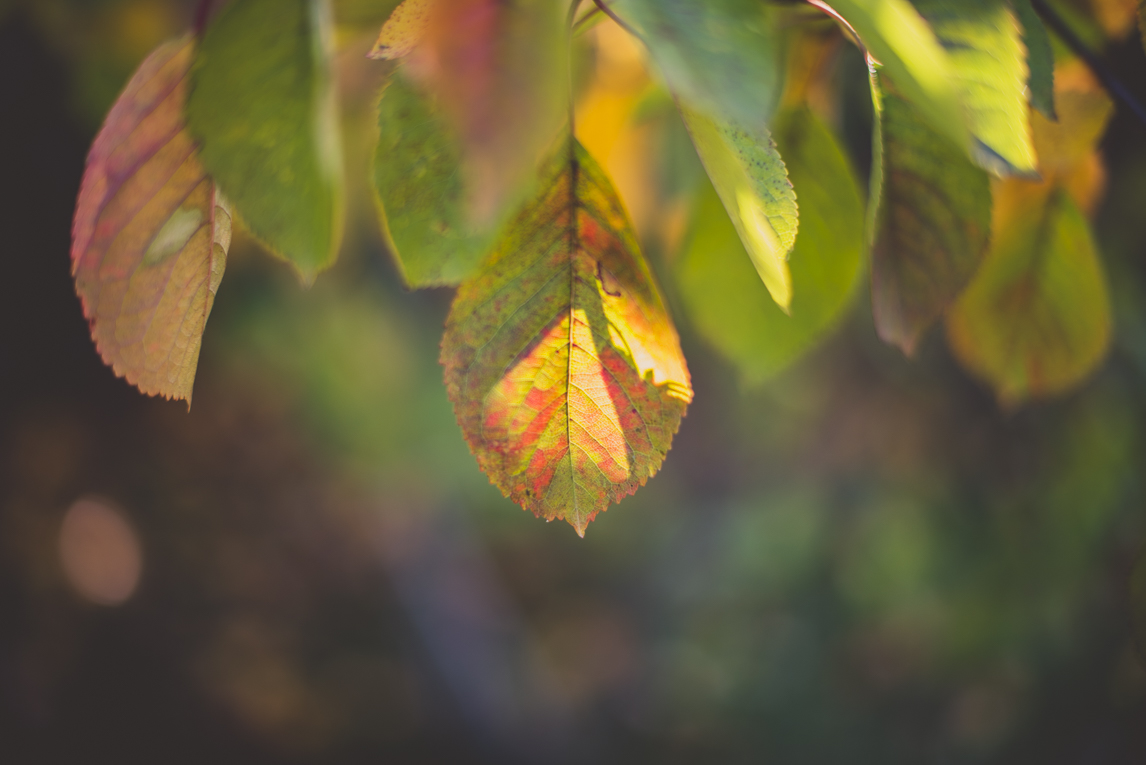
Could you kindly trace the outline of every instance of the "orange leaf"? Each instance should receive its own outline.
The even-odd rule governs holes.
[[[632,493],[659,469],[693,393],[676,332],[648,267],[638,249],[619,199],[605,174],[575,139],[570,138],[543,172],[540,195],[510,225],[480,272],[460,286],[449,315],[441,349],[446,385],[464,435],[484,471],[505,494],[539,517],[568,520],[581,536],[598,511]]]
[[[373,59],[399,59],[411,53],[425,35],[429,20],[429,16],[433,0],[404,0],[393,12],[383,27],[377,40],[371,51],[366,55]]]
[[[224,270],[231,231],[231,213],[197,159],[196,146],[185,129],[183,115],[188,71],[193,60],[193,38],[187,37],[160,45],[142,64],[110,112],[89,153],[74,218],[72,237],[72,271],[99,354],[116,372],[145,393],[190,401],[202,333]]]

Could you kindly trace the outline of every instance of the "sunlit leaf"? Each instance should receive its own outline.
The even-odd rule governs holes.
[[[1076,85],[1063,80],[1056,94],[1058,121],[1052,121],[1035,114],[1032,119],[1032,129],[1039,160],[1039,169],[1042,177],[1059,176],[1070,171],[1089,155],[1103,135],[1113,111],[1113,103],[1097,84]]]
[[[272,251],[288,260],[307,284],[335,260],[343,231],[343,189],[340,138],[329,64],[329,29],[326,0],[237,0],[225,7],[205,33],[193,73],[186,114],[190,130],[201,142],[201,160],[233,203],[242,222]]]
[[[1087,221],[1064,190],[1028,194],[1004,214],[995,216],[993,245],[976,276],[948,314],[948,336],[953,351],[965,367],[991,385],[1004,405],[1014,405],[1028,398],[1054,395],[1071,389],[1092,372],[1103,359],[1110,339],[1111,317],[1105,280]]]
[[[1023,31],[1023,43],[1027,51],[1027,61],[1029,70],[1028,83],[1030,104],[1045,116],[1055,120],[1054,85],[1054,55],[1045,25],[1035,11],[1029,0],[1012,0],[1012,6],[1021,24]]]
[[[1022,28],[1007,0],[914,0],[915,6],[931,25],[940,43],[947,52],[974,139],[973,154],[980,165],[997,174],[1032,175],[1035,167],[1035,157],[1031,143],[1026,91],[1029,71],[1022,39]]]
[[[862,270],[863,236],[863,201],[848,160],[832,134],[806,107],[780,111],[774,123],[776,141],[787,162],[788,172],[799,199],[802,216],[801,229],[790,258],[792,277],[798,288],[793,297],[790,316],[784,314],[755,277],[738,235],[711,186],[701,192],[691,242],[674,270],[679,290],[693,322],[706,339],[737,365],[743,380],[750,385],[764,381],[796,360],[831,328],[848,304]]]
[[[940,317],[974,274],[988,246],[991,218],[991,189],[986,173],[974,165],[958,147],[930,126],[888,83],[889,77],[877,75],[872,84],[882,90],[874,95],[882,147],[882,194],[872,257],[872,301],[876,328],[883,341],[899,346],[906,354],[912,355],[923,332]]]
[[[429,15],[434,0],[404,0],[393,12],[383,27],[375,44],[367,56],[376,59],[397,59],[409,55],[424,36],[429,22]]]
[[[581,535],[595,515],[638,488],[659,469],[693,392],[675,329],[611,184],[593,159],[571,138],[546,166],[539,196],[513,222],[477,275],[460,285],[447,321],[441,354],[447,389],[468,444],[491,481],[522,507],[548,519],[566,519]]]
[[[765,125],[778,100],[783,82],[771,18],[766,5],[755,0],[618,0],[613,4],[620,15],[639,30],[674,93],[693,109],[703,111],[716,118],[751,126]]]
[[[476,226],[489,226],[518,201],[543,156],[556,139],[566,114],[568,91],[563,5],[549,0],[436,0],[430,8],[423,38],[407,59],[408,71],[422,87],[435,96],[443,114],[451,121],[464,149],[462,167],[467,215]]]
[[[72,238],[72,270],[97,349],[106,363],[145,393],[190,401],[202,336],[224,269],[231,231],[231,215],[197,158],[195,144],[186,131],[182,113],[195,46],[189,37],[162,45],[144,61],[114,105],[90,150],[76,209]]]
[[[825,3],[841,15],[856,32],[871,55],[880,62],[887,73],[899,86],[906,98],[916,105],[933,126],[961,147],[971,149],[971,140],[952,62],[928,24],[907,0],[829,0]]]
[[[749,130],[727,122],[718,122],[706,115],[682,105],[681,112],[702,162],[757,271],[777,305],[786,311],[792,299],[793,289],[787,259],[796,238],[798,219],[796,197],[783,162],[767,130],[762,127]]]
[[[487,250],[495,232],[491,226],[486,232],[477,231],[470,223],[465,211],[464,184],[460,169],[462,150],[456,133],[437,107],[431,95],[423,94],[399,72],[392,79],[381,97],[378,116],[379,138],[373,161],[373,182],[379,204],[379,212],[408,285],[415,287],[455,285],[470,274]]]

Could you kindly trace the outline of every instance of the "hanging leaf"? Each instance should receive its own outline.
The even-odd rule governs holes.
[[[383,27],[377,40],[371,51],[367,54],[370,59],[399,59],[411,53],[424,37],[429,23],[429,16],[434,0],[404,0],[393,12]]]
[[[455,285],[470,274],[487,251],[495,232],[491,226],[486,232],[476,230],[466,215],[464,182],[460,171],[462,148],[452,126],[444,117],[431,95],[423,94],[398,72],[386,87],[379,105],[379,139],[373,159],[373,182],[382,222],[407,284],[412,287]]]
[[[941,316],[974,274],[987,248],[990,234],[991,192],[987,175],[947,138],[935,130],[888,84],[889,78],[879,74],[873,78],[874,98],[881,139],[882,198],[875,198],[880,206],[872,267],[872,301],[876,328],[882,340],[899,346],[907,355],[912,355],[923,332]]]
[[[430,6],[423,38],[407,58],[407,70],[426,91],[432,94],[461,141],[466,213],[472,225],[485,229],[495,225],[507,209],[515,208],[533,175],[539,161],[556,139],[565,116],[569,82],[566,70],[564,19],[561,5],[548,0],[436,0]]]
[[[616,0],[614,5],[623,18],[637,27],[674,93],[694,110],[702,111],[715,118],[750,126],[762,126],[767,123],[777,103],[783,84],[774,31],[774,20],[764,4],[751,0]]]
[[[904,96],[916,106],[935,129],[944,134],[962,148],[970,151],[971,141],[952,63],[929,25],[907,0],[817,0],[814,4],[828,7],[848,22],[869,52],[899,86]]]
[[[681,104],[681,113],[703,164],[757,272],[777,305],[786,312],[791,302],[793,290],[787,259],[796,239],[798,216],[796,197],[783,162],[767,130],[762,127],[751,131],[728,122],[718,122]]]
[[[1022,41],[1022,28],[1007,0],[914,0],[915,7],[931,25],[940,43],[947,52],[973,136],[973,156],[982,167],[998,175],[1034,175],[1035,157],[1031,144],[1026,92],[1029,70]]]
[[[312,283],[318,272],[334,263],[341,238],[343,221],[343,189],[339,127],[328,61],[330,46],[327,0],[235,0],[221,12],[205,33],[193,74],[187,109],[188,128],[201,141],[201,160],[235,206],[244,224],[272,251],[293,264],[304,283]]]
[[[1027,194],[996,217],[994,242],[980,270],[948,315],[948,335],[952,350],[966,368],[993,386],[1002,404],[1011,407],[1028,398],[1056,395],[1072,388],[1091,373],[1105,356],[1111,333],[1111,315],[1105,281],[1087,222],[1067,193],[1060,189]]]
[[[1023,32],[1023,44],[1027,51],[1027,61],[1029,70],[1028,85],[1031,105],[1045,116],[1052,120],[1056,119],[1054,96],[1054,57],[1048,33],[1041,19],[1035,11],[1029,0],[1012,0],[1012,6],[1021,24]]]
[[[194,56],[194,41],[188,37],[161,45],[141,65],[113,107],[90,150],[77,203],[72,234],[72,273],[98,350],[104,362],[146,394],[190,401],[202,336],[224,269],[231,231],[231,214],[196,157],[196,146],[182,123],[188,71]]]
[[[610,181],[572,137],[547,165],[538,197],[517,216],[477,275],[461,284],[447,319],[441,358],[448,392],[467,442],[491,481],[522,507],[548,519],[566,519],[581,536],[597,513],[634,491],[659,469],[693,393],[675,330]]]
[[[776,141],[787,161],[788,172],[800,202],[803,223],[790,258],[793,281],[800,286],[792,300],[790,317],[774,304],[753,272],[739,238],[714,190],[708,186],[700,195],[689,246],[675,268],[678,289],[696,327],[707,340],[737,365],[745,384],[757,384],[779,373],[815,344],[838,320],[852,297],[863,266],[863,201],[849,162],[831,131],[804,107],[781,110],[774,122]]]

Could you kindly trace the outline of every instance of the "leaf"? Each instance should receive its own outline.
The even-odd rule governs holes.
[[[1056,119],[1054,95],[1054,57],[1048,33],[1041,19],[1035,11],[1029,0],[1012,0],[1012,6],[1021,24],[1023,31],[1023,44],[1027,51],[1027,61],[1029,70],[1028,85],[1031,105],[1045,116],[1052,120]]]
[[[480,232],[471,225],[465,210],[465,190],[461,171],[462,151],[458,137],[431,96],[421,93],[399,73],[388,84],[380,101],[378,118],[379,136],[373,159],[373,182],[382,222],[407,284],[412,287],[456,285],[473,271],[488,250],[495,231]]]
[[[1103,359],[1110,340],[1111,316],[1105,280],[1087,221],[1064,190],[1027,195],[1004,216],[996,215],[994,243],[978,274],[948,314],[948,338],[955,355],[967,369],[993,386],[1002,404],[1011,407],[1028,398],[1056,395],[1072,388],[1092,372]]]
[[[778,101],[783,83],[771,16],[764,5],[753,0],[616,0],[615,6],[625,20],[636,25],[667,80],[670,90],[691,107],[719,120],[728,120],[749,126],[762,126],[767,123]]]
[[[777,305],[786,312],[792,299],[792,284],[787,259],[796,238],[798,219],[796,197],[783,162],[767,130],[762,127],[750,131],[728,122],[718,122],[681,104],[681,113],[702,162],[755,268]]]
[[[1034,175],[1035,157],[1031,143],[1026,92],[1029,71],[1022,39],[1022,29],[1014,12],[1006,0],[914,0],[915,7],[931,25],[940,43],[946,50],[962,101],[969,117],[969,126],[974,139],[973,156],[982,167],[999,175]]]
[[[447,320],[441,356],[448,393],[466,439],[483,470],[504,494],[539,517],[567,520],[583,536],[587,524],[610,504],[632,493],[659,469],[693,393],[676,332],[648,267],[638,249],[629,223],[608,177],[572,137],[548,163],[538,195],[510,225],[480,272],[459,287]]]
[[[1146,0],[1139,0],[1138,11],[1138,19],[1140,35],[1144,48],[1146,48]]]
[[[404,0],[393,12],[383,27],[375,44],[367,56],[373,59],[396,59],[404,57],[411,53],[424,37],[429,23],[429,16],[434,0]]]
[[[1056,93],[1059,114],[1057,121],[1053,122],[1035,114],[1032,119],[1032,129],[1038,153],[1040,174],[1047,180],[1069,173],[1090,154],[1103,135],[1113,111],[1113,104],[1110,99],[1097,84],[1087,83],[1079,88],[1060,75],[1060,86]]]
[[[923,120],[891,87],[882,89],[875,99],[882,143],[882,192],[872,264],[872,303],[877,332],[884,341],[899,346],[908,356],[912,355],[923,332],[939,318],[972,277],[989,244],[991,216],[991,191],[987,175],[972,163],[958,147]],[[889,79],[877,74],[872,87],[878,87]]]
[[[737,365],[745,384],[757,384],[779,373],[809,349],[835,324],[850,301],[863,268],[863,200],[847,158],[830,130],[805,107],[782,110],[774,122],[777,143],[787,160],[789,174],[803,213],[800,233],[790,258],[793,281],[800,286],[792,300],[790,317],[775,305],[754,275],[737,234],[711,186],[702,191],[696,213],[691,241],[674,271],[679,291],[692,319],[703,337]]]
[[[202,336],[224,269],[231,231],[231,214],[196,157],[196,147],[184,126],[182,113],[194,50],[193,39],[187,37],[160,45],[140,66],[109,113],[90,150],[77,203],[72,235],[72,271],[97,348],[104,361],[143,393],[190,401]]]
[[[194,70],[187,108],[188,127],[201,143],[201,160],[236,208],[244,223],[271,251],[288,260],[305,283],[312,283],[318,272],[333,264],[340,243],[343,223],[343,190],[341,149],[337,113],[329,68],[330,34],[326,0],[235,0],[220,13],[204,35]]]
[[[933,126],[961,147],[970,149],[971,141],[964,111],[956,85],[955,73],[951,61],[928,24],[907,0],[829,0],[822,5],[829,6],[850,24],[870,53],[899,86],[905,97],[913,103]]]
[[[565,119],[569,80],[566,70],[564,19],[561,5],[548,0],[437,0],[431,5],[424,38],[407,59],[408,71],[426,91],[432,93],[460,139],[463,150],[462,166],[467,216],[472,224],[482,229],[495,225],[507,209],[515,208],[523,190],[533,178],[538,162],[553,144]]]

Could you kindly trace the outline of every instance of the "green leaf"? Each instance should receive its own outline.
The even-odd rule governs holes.
[[[870,53],[899,86],[906,98],[914,103],[933,126],[960,146],[970,150],[971,140],[951,61],[930,27],[908,0],[829,0],[825,2],[850,24]]]
[[[792,278],[798,288],[792,299],[790,316],[785,315],[754,276],[740,240],[713,188],[707,186],[700,196],[690,243],[674,271],[680,293],[696,327],[709,342],[735,363],[745,384],[757,384],[779,373],[814,345],[835,324],[851,300],[863,268],[863,200],[847,158],[830,130],[805,108],[782,110],[774,122],[776,141],[787,159],[788,171],[803,213],[800,232],[790,258]]]
[[[441,356],[448,393],[468,444],[491,481],[522,507],[548,519],[565,519],[583,536],[587,524],[610,504],[632,493],[659,469],[693,392],[675,329],[648,267],[638,249],[622,205],[606,175],[572,137],[547,164],[539,194],[510,225],[480,272],[459,287],[447,320]]]
[[[201,143],[201,160],[233,203],[242,221],[271,251],[288,260],[306,284],[336,259],[343,227],[343,191],[341,145],[329,63],[330,42],[326,0],[235,0],[221,12],[204,35],[194,70],[187,110],[189,128]]]
[[[1025,195],[1002,221],[996,221],[994,242],[977,275],[948,314],[948,337],[953,352],[967,369],[993,386],[1002,404],[1012,406],[1028,398],[1056,395],[1075,387],[1095,369],[1106,354],[1111,332],[1111,316],[1106,284],[1087,221],[1064,190],[1055,189]]]
[[[943,313],[972,277],[988,246],[991,217],[991,189],[986,173],[974,165],[958,147],[923,120],[913,107],[888,86],[875,98],[882,143],[882,194],[872,261],[872,300],[876,328],[883,341],[897,345],[908,355],[912,355],[923,332]],[[877,75],[875,87],[889,78]]]
[[[1054,55],[1048,33],[1041,19],[1035,11],[1029,0],[1011,0],[1013,8],[1021,24],[1023,31],[1023,44],[1027,51],[1027,62],[1029,70],[1028,84],[1031,106],[1050,119],[1056,119],[1054,96]]]
[[[459,138],[431,96],[422,93],[398,72],[391,80],[381,98],[378,117],[379,137],[373,160],[373,179],[381,220],[408,285],[412,287],[455,285],[471,274],[487,251],[495,231],[478,232],[470,223],[465,206],[465,189],[461,171],[462,151]]]
[[[623,18],[637,27],[675,95],[695,110],[703,111],[716,118],[751,126],[762,126],[768,122],[778,100],[783,84],[771,15],[764,4],[750,0],[617,0],[613,5]]]
[[[1007,0],[914,0],[916,8],[931,25],[941,45],[946,49],[963,103],[969,116],[969,126],[974,139],[973,156],[982,167],[997,174],[1035,175],[1035,156],[1031,141],[1026,92],[1029,71],[1022,40],[1022,29]]]
[[[767,130],[762,127],[750,131],[728,122],[719,122],[682,104],[681,113],[704,167],[761,279],[777,304],[786,312],[792,299],[792,284],[787,259],[796,238],[798,219],[796,197],[783,162]]]
[[[231,214],[196,157],[196,146],[182,123],[188,71],[194,56],[194,41],[189,37],[162,44],[143,62],[111,110],[90,150],[78,199],[72,233],[72,270],[97,349],[105,362],[144,393],[190,401],[203,331],[223,275],[231,234]]]

